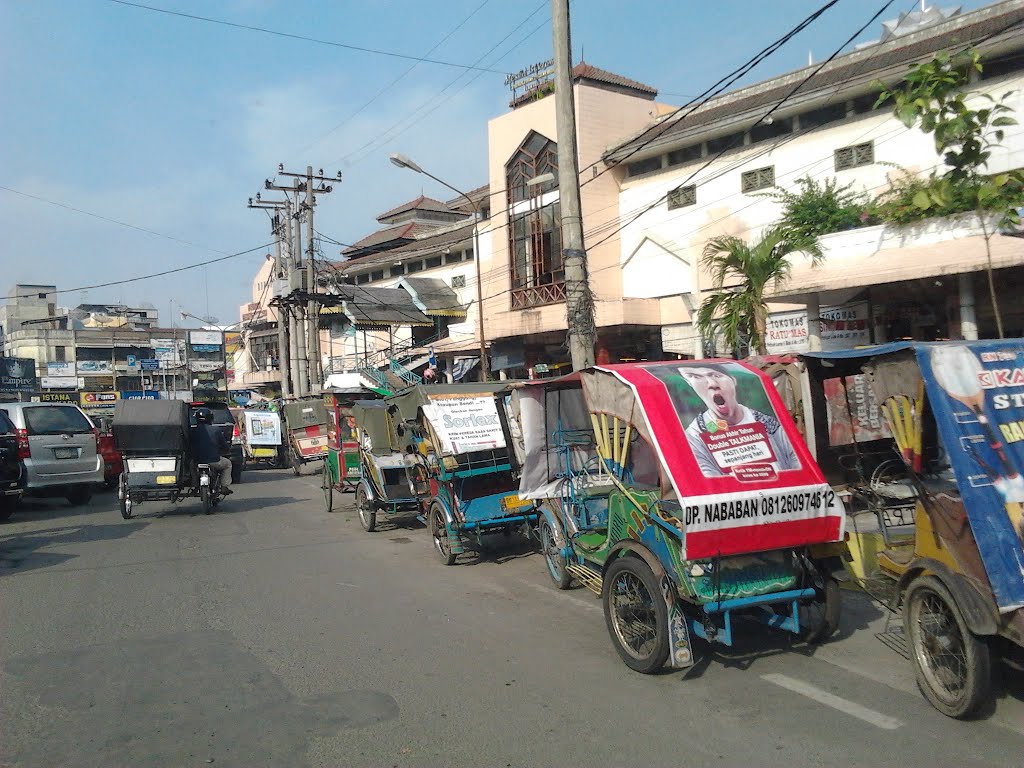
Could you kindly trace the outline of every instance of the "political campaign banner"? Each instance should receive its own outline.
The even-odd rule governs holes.
[[[916,353],[942,442],[954,472],[966,514],[997,604],[1002,613],[1024,607],[1024,421],[1024,342],[1020,339],[917,346]]]

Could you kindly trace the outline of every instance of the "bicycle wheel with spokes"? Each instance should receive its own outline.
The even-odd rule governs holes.
[[[937,710],[950,717],[959,718],[969,716],[991,696],[991,653],[987,642],[970,632],[953,598],[942,582],[932,576],[923,576],[914,580],[907,590],[904,606],[904,626],[918,685],[924,695]]]
[[[638,557],[625,556],[615,561],[606,572],[603,582],[602,599],[607,627],[617,651],[627,666],[636,671],[646,674],[654,673],[663,667],[669,655],[668,611],[653,573],[648,565]]]

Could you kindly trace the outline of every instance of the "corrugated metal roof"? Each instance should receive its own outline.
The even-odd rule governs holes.
[[[417,277],[405,277],[398,283],[409,292],[414,303],[424,312],[429,315],[435,314],[446,316],[465,316],[466,308],[460,304],[456,292],[443,280],[439,278]]]
[[[401,288],[373,288],[361,286],[343,285],[338,287],[337,294],[341,297],[344,314],[357,325],[433,325],[433,321],[422,312],[414,303],[409,293]]]

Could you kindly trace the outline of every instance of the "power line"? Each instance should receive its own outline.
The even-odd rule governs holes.
[[[509,73],[503,71],[416,56],[408,54],[314,38],[275,30],[192,14],[121,0],[107,0],[109,2],[128,7],[199,21],[291,39],[360,52],[425,63],[467,70],[474,70],[505,75]]]
[[[378,91],[368,100],[332,128],[304,147],[291,154],[300,154],[310,149],[345,126],[364,111],[385,93],[411,73],[421,62],[417,61]],[[428,50],[424,55],[429,56],[450,38],[491,1],[484,0],[478,6]]]
[[[47,295],[63,294],[122,285],[152,279],[206,266],[242,256],[271,247],[275,243],[268,243],[256,247],[234,253],[228,254],[218,258],[181,267],[126,279],[47,292]],[[0,297],[3,300],[9,300],[13,298],[34,298],[36,293],[13,296]]]
[[[78,213],[87,216],[165,239],[192,247],[223,254],[227,252],[198,244],[173,236],[98,214],[63,203],[28,193],[9,187],[0,185],[0,189],[14,194]]]
[[[353,156],[361,155],[351,162],[354,166],[371,153],[363,150],[372,149],[399,136],[478,79],[485,71],[492,71],[485,68],[444,99],[440,98],[444,94],[464,77],[465,73],[460,74],[437,93],[417,106],[411,114],[401,119],[377,136],[356,149],[335,160],[330,161],[329,166],[343,163]],[[536,8],[505,36],[474,61],[474,65],[478,64],[488,57],[549,4],[548,0],[543,0]],[[495,61],[501,61],[547,23],[547,20],[529,33],[504,54]],[[417,114],[429,107],[427,111],[417,117]]]

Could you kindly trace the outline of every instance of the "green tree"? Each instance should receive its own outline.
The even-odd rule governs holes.
[[[704,248],[701,264],[711,275],[715,292],[701,303],[697,315],[697,326],[703,337],[710,338],[720,333],[732,350],[739,350],[745,338],[761,354],[766,354],[765,333],[768,311],[764,290],[770,285],[776,288],[787,280],[791,272],[790,255],[803,251],[816,265],[823,257],[816,238],[797,235],[783,227],[776,226],[765,230],[757,241],[749,245],[736,236],[720,236],[709,241]]]
[[[973,109],[967,102],[969,95],[966,90],[972,72],[982,73],[983,65],[978,52],[968,50],[955,55],[940,53],[930,61],[914,66],[907,75],[902,88],[883,88],[876,106],[892,100],[896,117],[909,127],[918,126],[923,132],[933,135],[936,151],[942,157],[948,169],[925,188],[917,191],[912,203],[924,211],[935,211],[937,215],[954,201],[966,199],[977,214],[982,227],[986,249],[989,291],[999,337],[1005,336],[996,293],[992,265],[991,238],[994,233],[987,220],[994,216],[999,226],[1015,225],[1019,220],[1016,209],[1023,201],[1024,174],[1019,170],[993,176],[985,173],[993,148],[1000,145],[1004,137],[1003,128],[1017,123],[1009,114],[1013,110],[1003,103],[1013,92],[1005,94],[998,100],[985,93],[975,94],[979,109]]]

